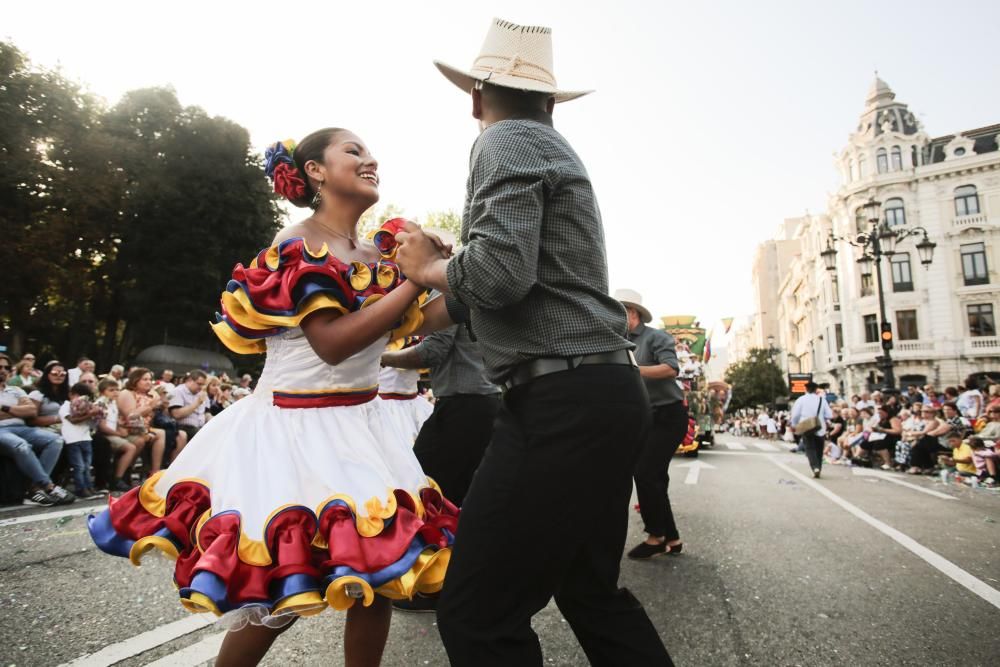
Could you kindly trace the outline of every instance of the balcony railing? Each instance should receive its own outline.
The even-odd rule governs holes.
[[[1000,354],[1000,337],[996,336],[974,336],[966,340],[965,349],[966,354],[971,356],[982,355],[996,355]]]
[[[982,213],[960,216],[956,216],[953,220],[953,227],[960,229],[964,229],[970,227],[979,227],[987,225],[987,216]]]

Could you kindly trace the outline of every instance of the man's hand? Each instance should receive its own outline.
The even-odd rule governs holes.
[[[439,287],[437,279],[439,273],[443,274],[443,266],[451,255],[451,246],[445,243],[436,235],[424,232],[418,225],[408,222],[396,236],[396,240],[400,244],[396,255],[396,262],[404,275],[423,287]]]

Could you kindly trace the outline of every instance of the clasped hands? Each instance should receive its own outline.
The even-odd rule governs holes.
[[[433,276],[443,274],[443,266],[452,255],[452,245],[446,243],[434,233],[424,231],[418,224],[406,222],[395,237],[399,244],[395,260],[401,271],[406,277],[422,287],[440,287]]]

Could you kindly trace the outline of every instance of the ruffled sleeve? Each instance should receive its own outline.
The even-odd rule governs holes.
[[[266,349],[265,339],[298,326],[306,316],[318,310],[331,308],[345,314],[370,305],[405,281],[394,261],[397,247],[395,236],[405,221],[395,218],[383,224],[373,235],[373,240],[382,257],[378,263],[343,262],[331,254],[325,244],[317,251],[310,249],[302,238],[293,238],[261,251],[247,267],[238,263],[221,298],[221,310],[212,326],[217,336],[233,352],[244,354],[263,353]],[[421,304],[425,296],[410,306],[390,335],[393,340],[409,335],[422,324]]]

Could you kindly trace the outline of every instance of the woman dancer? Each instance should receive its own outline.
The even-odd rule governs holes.
[[[345,664],[378,665],[389,629],[390,601],[438,591],[442,585],[458,511],[423,473],[411,450],[412,438],[385,419],[376,397],[379,359],[387,341],[413,331],[422,318],[417,302],[422,289],[402,278],[392,260],[399,221],[385,223],[372,244],[357,240],[357,220],[378,198],[377,163],[357,135],[333,127],[309,134],[301,143],[279,142],[266,152],[266,170],[278,192],[294,204],[315,209],[309,218],[284,230],[246,267],[238,264],[222,298],[222,312],[213,328],[229,349],[242,353],[267,352],[265,367],[254,393],[224,410],[197,434],[169,469],[110,504],[109,510],[90,520],[91,533],[101,549],[137,561],[152,546],[178,558],[174,576],[183,605],[193,611],[210,611],[222,616],[229,630],[215,665],[256,665],[277,637],[296,617],[316,614],[328,607],[346,611]]]
[[[419,394],[419,385],[420,371],[413,369],[400,369],[385,365],[379,372],[379,400],[389,419],[397,423],[400,428],[411,434],[411,442],[415,441],[423,424],[430,416],[433,411],[433,405]],[[396,351],[418,344],[421,338],[411,338],[406,341],[398,341],[387,347],[386,351]]]

